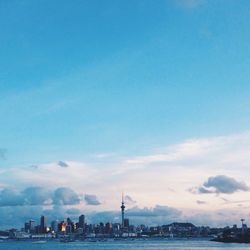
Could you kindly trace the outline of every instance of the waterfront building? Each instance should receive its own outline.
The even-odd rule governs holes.
[[[39,229],[40,233],[45,233],[47,228],[46,227],[46,217],[42,215],[40,218],[40,231]]]
[[[35,221],[34,220],[30,220],[29,223],[29,231],[30,233],[34,233],[35,231]]]
[[[58,231],[63,232],[61,233],[65,233],[66,232],[66,228],[67,224],[65,221],[61,221],[58,225]]]
[[[108,222],[105,224],[105,233],[108,234],[112,233],[112,224]]]
[[[24,225],[24,231],[27,233],[31,232],[30,231],[30,223],[29,222],[25,222]]]
[[[55,220],[51,222],[51,231],[55,233],[59,232],[58,231],[58,228],[59,224],[58,220]]]
[[[78,228],[82,228],[84,232],[85,228],[85,217],[83,214],[79,216]]]
[[[72,225],[71,224],[67,224],[66,227],[66,234],[71,234],[73,232]]]
[[[128,218],[124,218],[124,228],[127,228],[128,230],[129,226],[129,219]]]

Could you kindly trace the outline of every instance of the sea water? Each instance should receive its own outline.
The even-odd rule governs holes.
[[[16,241],[0,242],[0,249],[9,250],[61,250],[65,249],[70,250],[85,250],[83,249],[92,250],[155,250],[166,250],[164,249],[173,250],[218,250],[220,249],[239,250],[243,249],[250,250],[250,244],[221,243],[216,242],[212,242],[208,240],[133,240],[135,241],[129,240],[115,241],[110,240],[103,242],[98,241],[94,242],[79,241],[64,243],[57,241],[40,242],[22,241]]]

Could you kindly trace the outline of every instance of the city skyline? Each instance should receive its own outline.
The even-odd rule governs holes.
[[[222,226],[236,224],[240,218],[250,219],[250,172],[250,120],[249,111],[250,89],[250,34],[249,30],[250,16],[250,2],[246,0],[174,0],[82,1],[14,0],[0,2],[0,113],[1,117],[0,130],[0,222],[0,228],[19,226],[33,214],[38,218],[42,213],[47,217],[73,217],[84,213],[90,221],[118,221],[120,214],[117,204],[123,191],[127,213],[135,225],[143,221],[150,225],[156,225],[162,222],[189,221],[198,225]]]
[[[236,223],[231,226],[217,227],[212,227],[205,225],[197,226],[189,222],[179,222],[175,221],[171,223],[166,223],[166,221],[161,221],[161,224],[148,226],[144,221],[136,225],[130,222],[130,220],[125,212],[126,206],[124,192],[122,195],[120,210],[120,222],[108,221],[104,222],[102,221],[93,224],[86,221],[84,214],[79,215],[78,219],[74,220],[69,217],[62,219],[54,219],[48,222],[47,217],[43,215],[40,216],[40,223],[33,219],[30,219],[24,223],[23,227],[19,229],[15,228],[0,230],[0,235],[2,242],[11,240],[18,241],[26,241],[36,243],[47,243],[47,240],[51,241],[54,240],[65,243],[73,242],[77,240],[82,241],[92,242],[112,240],[148,239],[152,238],[160,240],[173,239],[171,240],[190,239],[200,239],[221,242],[249,243],[249,229],[243,218],[240,219],[241,223],[239,228]]]
[[[19,229],[12,228],[10,231],[21,232],[25,232],[33,235],[50,234],[58,234],[65,235],[78,234],[85,237],[97,237],[103,237],[100,235],[106,233],[102,231],[99,236],[98,233],[95,233],[95,229],[99,230],[100,225],[105,231],[105,226],[108,231],[106,236],[110,237],[112,233],[113,237],[140,237],[144,233],[142,229],[146,229],[144,232],[151,232],[151,236],[156,234],[161,235],[158,230],[165,228],[165,232],[167,231],[171,234],[171,225],[178,225],[179,229],[182,233],[188,229],[189,234],[196,226],[189,222],[179,222],[175,221],[171,223],[167,223],[162,220],[162,224],[154,225],[148,225],[141,221],[141,223],[135,225],[130,223],[130,220],[127,216],[125,208],[126,208],[125,203],[124,195],[122,192],[122,197],[120,209],[120,215],[118,220],[114,222],[110,220],[106,221],[101,221],[97,223],[92,224],[87,222],[84,214],[77,216],[72,220],[70,217],[57,219],[53,218],[52,217],[50,222],[47,221],[47,217],[43,215],[40,216],[40,223],[36,223],[36,220],[30,218],[27,222],[24,223],[24,227]],[[212,231],[209,226],[205,225],[201,225],[197,228],[201,228],[205,229],[203,236],[207,236],[213,232],[213,228]],[[245,223],[245,219],[240,219],[241,223],[241,227],[239,229],[243,230],[248,230],[247,224]],[[229,226],[223,226],[225,227],[215,229],[220,231],[229,229]],[[238,230],[237,224],[236,223],[231,227]],[[113,226],[117,232],[112,231]],[[196,236],[201,236],[199,232]],[[168,234],[168,238],[172,236]],[[78,217],[78,221],[76,222],[73,220],[77,220]],[[140,235],[136,235],[136,230],[138,234]],[[140,230],[138,231],[136,229],[136,228]],[[184,237],[185,234],[181,236]],[[94,236],[93,234],[97,234]]]

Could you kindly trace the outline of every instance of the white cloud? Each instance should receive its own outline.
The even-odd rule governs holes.
[[[179,144],[169,146],[164,150],[160,150],[163,152],[144,156],[138,156],[134,158],[130,159],[127,160],[126,163],[131,164],[147,164],[159,162],[175,162],[193,157],[200,156],[206,153],[213,151],[215,146],[217,148],[220,142],[217,137],[213,139],[191,139]]]
[[[186,166],[192,165],[192,167],[203,165],[211,164],[210,168],[216,165],[231,167],[235,168],[234,164],[236,165],[247,166],[250,159],[250,132],[246,132],[241,134],[235,134],[227,136],[223,136],[207,138],[196,138],[187,140],[181,143],[169,146],[165,149],[161,149],[160,152],[155,153],[142,156],[137,156],[126,160],[127,164],[141,165],[146,166],[150,164],[155,164],[159,163],[172,164]]]

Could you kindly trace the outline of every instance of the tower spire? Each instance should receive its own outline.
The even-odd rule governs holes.
[[[124,194],[122,191],[122,196],[121,209],[122,223],[122,228],[124,228],[124,219],[125,205],[124,198]]]

